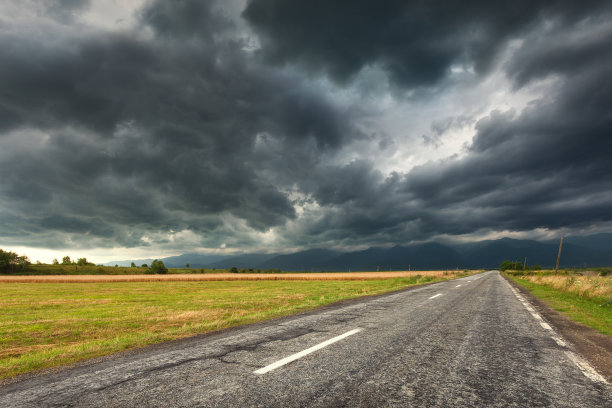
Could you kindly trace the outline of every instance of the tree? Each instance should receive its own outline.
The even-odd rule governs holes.
[[[59,265],[59,260],[58,262],[57,258],[54,258],[52,262],[53,265]]]
[[[133,262],[131,262],[131,267],[136,267],[136,264]]]
[[[148,268],[148,265],[145,263],[144,262],[141,266],[141,267],[146,268]]]
[[[5,251],[0,248],[0,272],[13,272],[25,269],[30,263],[29,258],[25,255],[20,256],[16,253],[9,251]]]
[[[78,258],[77,263],[77,265],[81,266],[85,266],[90,264],[87,260],[87,259],[83,257],[84,258]]]
[[[190,268],[190,264],[188,262],[186,265],[186,268]]]
[[[520,262],[514,262],[507,260],[506,260],[501,263],[500,267],[500,271],[511,270],[523,270],[523,264]]]
[[[64,256],[62,259],[62,265],[71,265],[72,263],[72,262],[69,256]]]
[[[167,274],[168,270],[164,264],[163,261],[155,259],[151,264],[150,271],[155,274]]]
[[[230,271],[228,272],[234,273],[238,273],[238,269],[235,267],[231,267]]]

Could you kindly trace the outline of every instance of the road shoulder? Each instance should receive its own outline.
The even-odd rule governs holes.
[[[584,358],[604,377],[610,382],[612,382],[612,337],[608,336],[582,324],[573,321],[560,312],[554,309],[544,301],[534,296],[525,288],[504,276],[507,282],[520,292],[555,329],[561,335],[571,344],[573,349]]]

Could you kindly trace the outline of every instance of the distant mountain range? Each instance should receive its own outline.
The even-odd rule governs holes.
[[[529,265],[539,264],[543,267],[553,267],[555,263],[559,244],[557,241],[539,241],[504,238],[502,239],[459,244],[428,243],[389,247],[372,247],[362,251],[342,252],[324,249],[311,249],[290,254],[269,254],[253,253],[230,256],[198,254],[185,254],[161,259],[169,267],[184,267],[187,263],[192,268],[210,268],[223,269],[230,268],[277,269],[293,271],[349,271],[402,270],[497,268],[503,260],[524,261],[525,256]],[[612,266],[612,234],[598,234],[589,236],[565,237],[560,267],[595,266]],[[107,262],[107,265],[129,266],[132,261]],[[151,263],[151,259],[133,260],[138,265]]]

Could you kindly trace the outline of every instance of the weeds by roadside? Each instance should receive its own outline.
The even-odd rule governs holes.
[[[505,275],[527,289],[535,296],[545,301],[557,310],[562,312],[572,319],[595,329],[605,334],[612,335],[612,275],[607,274],[606,267],[603,271],[569,270],[564,270],[555,275],[553,271],[543,271],[539,272],[527,271],[506,271]]]

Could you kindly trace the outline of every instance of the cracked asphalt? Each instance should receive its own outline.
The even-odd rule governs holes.
[[[612,407],[612,386],[591,380],[567,357],[566,348],[558,345],[517,299],[507,282],[495,270],[479,275],[340,304],[306,313],[150,347],[134,352],[125,353],[39,376],[26,377],[0,387],[0,406],[5,407],[277,407],[383,407],[387,406],[468,407]],[[253,371],[357,328],[361,331],[260,376]]]

